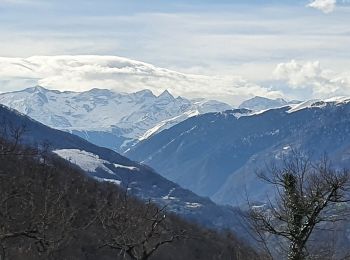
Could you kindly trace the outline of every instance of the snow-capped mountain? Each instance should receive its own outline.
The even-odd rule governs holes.
[[[120,93],[104,89],[94,89],[84,92],[77,92],[49,90],[38,86],[20,91],[0,94],[0,103],[17,110],[48,126],[58,129],[67,131],[80,136],[95,144],[113,149],[117,151],[124,151],[131,145],[145,139],[162,130],[170,127],[192,116],[209,112],[224,111],[232,107],[222,102],[199,99],[193,101],[180,97],[175,98],[167,90],[156,97],[149,89],[133,93]]]
[[[249,109],[255,111],[265,110],[275,108],[281,107],[292,104],[297,104],[302,102],[298,101],[292,101],[288,102],[282,98],[272,99],[267,98],[263,97],[257,96],[255,97],[250,99],[243,102],[239,105],[239,108],[244,108]]]
[[[241,233],[243,232],[238,221],[238,217],[236,212],[232,207],[218,206],[209,199],[201,197],[193,193],[166,179],[147,166],[130,160],[114,151],[94,145],[79,137],[69,133],[50,128],[26,116],[4,106],[0,104],[0,118],[5,122],[9,122],[12,127],[16,127],[26,125],[26,130],[21,139],[22,144],[39,146],[45,142],[50,144],[50,149],[60,157],[74,164],[80,168],[90,177],[102,182],[109,182],[124,188],[128,188],[129,193],[143,200],[149,200],[162,206],[166,205],[168,210],[188,219],[212,228],[231,228]]]
[[[174,126],[166,131],[161,132],[138,144],[125,154],[130,158],[140,161],[151,166],[167,178],[203,196],[208,196],[218,203],[237,205],[246,204],[246,194],[251,200],[262,201],[266,196],[270,187],[259,181],[255,174],[256,170],[264,169],[271,160],[278,163],[294,149],[299,149],[312,155],[314,159],[319,159],[326,152],[335,165],[341,167],[350,167],[350,97],[345,97],[331,99],[308,101],[296,105],[263,111],[255,112],[245,109],[227,111],[220,113],[210,113],[191,118]]]

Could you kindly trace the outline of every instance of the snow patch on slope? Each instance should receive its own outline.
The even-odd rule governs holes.
[[[75,149],[60,149],[62,150],[58,150],[52,151],[56,154],[62,158],[78,166],[83,170],[87,172],[94,173],[95,173],[98,168],[99,168],[107,172],[112,175],[116,174],[104,165],[107,164],[111,164],[107,161],[103,160],[99,158],[99,156],[92,153],[81,150]]]
[[[193,202],[186,202],[185,204],[187,208],[195,209],[198,208],[202,207],[202,204]]]
[[[127,169],[133,171],[138,171],[139,169],[139,168],[131,166],[127,166],[118,164],[114,164],[114,165],[116,168],[120,168]]]
[[[107,182],[118,185],[118,187],[121,183],[121,181],[119,180],[104,178],[94,177],[94,179],[96,179],[98,181],[103,182]]]
[[[173,200],[176,198],[170,195],[175,191],[175,188],[172,188],[167,195],[163,196],[162,199],[165,200]]]

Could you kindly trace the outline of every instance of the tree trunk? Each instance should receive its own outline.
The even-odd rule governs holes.
[[[305,258],[305,256],[303,250],[304,247],[298,243],[297,242],[293,242],[291,246],[288,255],[288,260],[304,260]]]

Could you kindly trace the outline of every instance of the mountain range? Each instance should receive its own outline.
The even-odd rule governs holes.
[[[248,199],[263,202],[273,189],[259,180],[256,175],[256,171],[265,169],[271,163],[279,164],[294,150],[298,150],[308,154],[316,161],[326,152],[336,167],[350,167],[350,98],[345,97],[320,101],[308,101],[296,105],[256,112],[246,109],[239,109],[216,113],[210,113],[190,118],[139,143],[126,153],[128,157],[151,166],[167,178],[200,195],[210,197],[219,204],[246,205]]]
[[[186,119],[199,114],[222,111],[233,108],[225,103],[212,100],[198,99],[191,100],[180,97],[174,98],[167,90],[157,97],[149,90],[145,90],[134,93],[121,93],[104,89],[94,89],[84,92],[77,92],[49,90],[40,86],[36,86],[20,91],[0,94],[0,103],[17,110],[48,126],[75,134],[97,145],[109,148],[119,152],[125,151],[139,141],[145,139]]]
[[[164,178],[148,166],[132,161],[110,149],[99,147],[88,142],[84,139],[69,133],[51,128],[42,124],[19,112],[0,105],[0,117],[3,125],[8,124],[12,130],[24,126],[25,130],[20,140],[22,144],[38,147],[40,150],[45,146],[49,145],[49,150],[66,160],[80,168],[89,176],[100,182],[109,182],[127,190],[129,194],[133,195],[145,201],[149,200],[161,206],[166,206],[167,210],[192,221],[210,228],[235,230],[238,234],[242,234],[242,229],[236,209],[230,207],[217,205],[208,198],[201,197],[186,189]]]
[[[263,205],[274,196],[273,188],[259,180],[255,173],[273,163],[277,165],[283,164],[283,160],[296,150],[306,153],[315,161],[326,153],[336,168],[350,168],[350,97],[342,97],[324,100],[296,101],[288,102],[281,99],[273,100],[259,97],[243,102],[238,109],[217,101],[209,101],[202,99],[190,100],[179,97],[175,98],[167,90],[157,97],[149,90],[132,93],[118,93],[108,90],[95,89],[85,92],[62,92],[46,89],[38,86],[20,91],[0,95],[0,102],[12,108],[0,105],[0,119],[18,126],[25,125],[27,130],[23,140],[26,144],[40,146],[44,143],[49,143],[52,152],[82,169],[89,176],[100,182],[109,182],[125,189],[132,194],[144,200],[150,200],[187,219],[212,228],[233,230],[240,236],[248,239],[238,208],[246,208],[248,199],[255,205]],[[348,226],[344,225],[342,237],[348,236]],[[124,151],[122,156],[116,150]],[[57,129],[51,128],[43,124],[47,124]],[[87,141],[94,141],[97,145]]]
[[[199,99],[190,100],[180,97],[175,98],[167,91],[156,97],[149,89],[132,93],[123,93],[102,89],[94,89],[84,92],[62,92],[37,86],[20,91],[0,94],[0,103],[17,110],[48,126],[77,135],[94,144],[124,153],[127,157],[151,166],[164,177],[202,196],[210,197],[220,204],[230,204],[236,206],[244,204],[246,199],[242,194],[253,192],[252,199],[260,200],[269,190],[255,178],[255,171],[262,168],[271,158],[279,160],[293,149],[302,149],[311,153],[316,157],[327,151],[339,165],[348,164],[347,159],[339,159],[339,155],[350,143],[347,138],[348,121],[344,110],[349,103],[346,97],[330,100],[293,101],[289,102],[282,99],[270,99],[262,97],[256,97],[243,102],[237,110],[222,102]],[[59,152],[60,156],[90,160],[96,156],[83,149]]]

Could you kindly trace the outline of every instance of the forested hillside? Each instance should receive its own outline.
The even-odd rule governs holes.
[[[166,207],[158,208],[151,203],[145,203],[128,195],[127,190],[123,190],[110,183],[100,183],[88,177],[76,167],[53,155],[44,149],[38,150],[24,147],[19,145],[20,137],[22,133],[21,129],[7,129],[1,132],[0,147],[0,259],[261,259],[253,250],[238,240],[231,234],[219,234],[188,223],[166,212]]]

